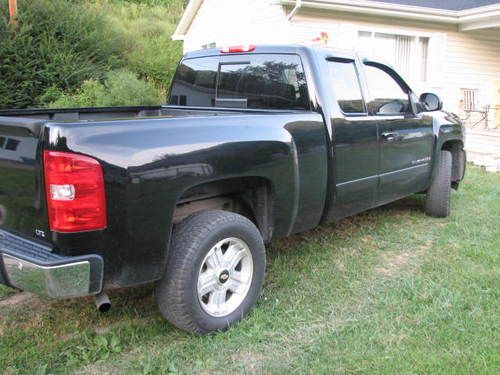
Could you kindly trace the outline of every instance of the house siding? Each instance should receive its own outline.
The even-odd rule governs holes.
[[[273,0],[204,0],[185,37],[184,46],[185,51],[199,49],[204,44],[215,42],[218,46],[225,45],[251,43],[298,43],[309,44],[323,31],[329,33],[329,46],[352,49],[356,47],[357,35],[359,29],[416,34],[429,37],[428,79],[425,83],[417,82],[411,77],[406,77],[416,92],[431,91],[438,93],[444,100],[445,109],[461,113],[462,89],[478,89],[478,106],[495,105],[495,98],[499,89],[500,69],[500,29],[488,29],[476,31],[459,32],[456,25],[443,24],[370,15],[324,10],[309,10],[303,9],[289,22],[286,16],[287,12]],[[491,123],[495,114],[491,111]]]
[[[310,40],[312,36],[317,35],[322,31],[329,33],[329,45],[341,48],[350,48],[355,47],[358,30],[373,29],[381,31],[408,33],[413,33],[430,37],[428,69],[429,69],[429,79],[426,83],[416,82],[406,77],[416,92],[431,91],[437,92],[444,100],[446,109],[457,112],[461,112],[462,89],[477,89],[479,94],[478,99],[478,106],[500,104],[495,102],[496,93],[499,89],[497,81],[500,77],[500,29],[490,29],[474,31],[459,32],[456,25],[451,25],[423,22],[339,12],[318,11],[314,12],[303,12],[291,21],[291,42],[303,40]]]
[[[282,43],[289,43],[289,28],[284,9],[279,5],[268,0],[204,0],[184,39],[184,52],[199,49],[204,45],[214,42],[219,46],[228,45],[237,45],[249,43],[257,44]]]

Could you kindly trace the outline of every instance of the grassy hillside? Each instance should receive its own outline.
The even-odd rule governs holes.
[[[74,106],[94,106],[156,104],[163,102],[182,50],[181,42],[172,42],[170,37],[183,10],[184,0],[147,0],[143,1],[103,0],[19,0],[19,26],[16,30],[8,26],[7,0],[0,0],[0,108],[10,108]]]

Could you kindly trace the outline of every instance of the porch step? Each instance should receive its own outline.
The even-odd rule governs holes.
[[[500,172],[500,130],[496,129],[485,130],[481,129],[466,129],[465,147],[467,154],[467,159],[476,165],[485,167],[486,171],[496,172]]]
[[[467,151],[467,160],[475,165],[484,167],[487,171],[492,172],[500,172],[500,155],[491,154],[487,153],[483,153],[475,151]]]

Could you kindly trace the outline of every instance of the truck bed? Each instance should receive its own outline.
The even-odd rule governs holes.
[[[56,121],[103,120],[117,118],[129,118],[151,116],[160,116],[162,111],[162,106],[143,106],[137,107],[108,107],[98,108],[94,107],[84,108],[43,109],[16,109],[0,110],[0,116],[29,118]]]
[[[49,109],[16,109],[0,110],[0,117],[13,117],[17,118],[47,120],[58,122],[93,121],[101,121],[117,119],[126,119],[152,117],[185,117],[190,116],[227,115],[245,112],[257,113],[262,112],[269,114],[273,112],[280,113],[291,111],[263,110],[232,108],[207,108],[164,105],[162,106],[134,106],[112,107],[97,107],[75,108]]]

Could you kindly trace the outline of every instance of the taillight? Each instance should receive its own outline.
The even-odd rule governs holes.
[[[219,51],[222,53],[229,53],[246,52],[250,52],[255,50],[256,46],[254,45],[241,45],[239,46],[234,46],[224,47]]]
[[[64,152],[44,151],[44,164],[45,186],[50,229],[59,232],[74,232],[104,229],[107,225],[106,216],[106,205],[102,169],[98,161],[92,158],[82,155]]]

